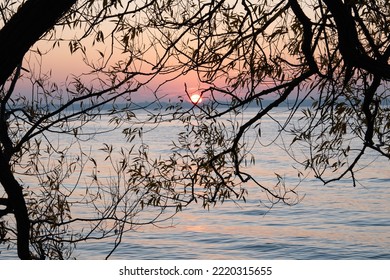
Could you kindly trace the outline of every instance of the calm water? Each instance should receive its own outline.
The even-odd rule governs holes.
[[[390,165],[388,160],[380,159],[359,172],[360,184],[354,188],[349,180],[324,186],[317,180],[308,178],[299,186],[298,191],[304,198],[299,204],[292,206],[279,204],[270,210],[260,204],[261,192],[254,186],[248,186],[249,195],[246,203],[236,204],[232,202],[217,205],[209,211],[205,210],[199,205],[192,205],[160,227],[146,226],[128,234],[119,248],[111,258],[116,259],[390,259]],[[257,163],[252,171],[266,182],[273,180],[275,171],[284,176],[294,184],[293,174],[297,173],[290,167],[293,163],[283,150],[274,146],[260,148],[256,151]],[[172,132],[179,130],[172,122],[153,130],[147,137],[146,141],[153,143],[151,150],[158,154],[165,154],[169,149],[168,144],[171,138]],[[112,243],[91,242],[80,245],[74,255],[79,259],[103,259],[111,249]],[[100,148],[99,142],[106,142],[118,145],[123,142],[119,134],[111,134],[91,142],[96,149]],[[263,122],[262,127],[265,137],[264,144],[272,140],[274,136],[266,134],[275,131],[275,123],[270,120]],[[5,251],[0,247],[2,259],[15,258],[14,251]],[[286,117],[286,113],[281,108],[276,117],[282,119]],[[377,156],[368,154],[365,162],[370,162]],[[102,121],[98,126],[106,124]]]

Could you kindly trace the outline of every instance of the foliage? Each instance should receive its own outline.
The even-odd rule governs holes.
[[[300,125],[293,128],[290,132],[296,135],[292,144],[306,145],[306,159],[302,161],[303,167],[313,169],[315,176],[326,182],[340,179],[348,174],[354,179],[354,172],[357,163],[368,148],[389,159],[389,144],[388,91],[389,67],[388,62],[390,50],[388,24],[380,25],[389,19],[388,5],[380,5],[372,1],[349,2],[344,4],[340,1],[273,1],[269,2],[229,1],[187,2],[186,6],[174,1],[169,1],[170,5],[157,7],[161,11],[154,21],[162,35],[170,33],[170,39],[164,47],[167,51],[164,57],[176,57],[184,72],[194,70],[202,83],[202,95],[210,99],[211,107],[203,111],[203,118],[217,121],[224,115],[231,112],[238,114],[244,112],[246,107],[254,104],[260,108],[257,115],[237,128],[228,129],[233,135],[229,142],[225,139],[222,151],[214,156],[211,161],[221,160],[228,154],[232,154],[232,160],[226,162],[243,182],[250,178],[241,172],[242,144],[246,132],[256,127],[264,116],[287,99],[297,100],[290,108],[293,115],[306,99],[313,100],[311,108],[305,112]],[[339,171],[339,176],[326,180],[326,170]],[[226,97],[228,108],[218,107],[222,95]],[[274,98],[274,102],[264,106],[263,98]],[[287,130],[286,124],[281,124],[281,130]],[[211,126],[209,136],[213,134]]]
[[[15,71],[1,87],[0,129],[1,167],[9,170],[23,189],[24,201],[28,208],[29,242],[33,255],[39,258],[69,258],[78,242],[91,239],[111,238],[114,245],[109,257],[121,242],[123,234],[145,224],[163,221],[192,203],[198,203],[207,208],[226,200],[245,200],[247,195],[246,185],[257,186],[271,204],[281,202],[293,205],[299,201],[296,185],[289,186],[281,174],[275,173],[275,184],[269,185],[247,170],[256,163],[251,152],[261,148],[261,140],[267,132],[261,129],[261,122],[282,104],[288,104],[290,118],[278,124],[279,137],[292,136],[284,149],[299,165],[297,176],[299,182],[306,177],[304,173],[310,171],[325,184],[348,177],[356,184],[355,172],[361,159],[368,150],[390,159],[390,129],[388,85],[390,69],[388,64],[390,52],[389,22],[390,12],[388,2],[325,0],[236,1],[212,0],[204,1],[154,0],[140,1],[102,0],[80,0],[67,10],[25,55],[22,63],[14,66]],[[143,141],[146,125],[156,126],[169,121],[182,126],[183,130],[172,145],[171,154],[168,158],[151,158],[148,144]],[[61,86],[54,82],[49,71],[44,73],[42,66],[51,52],[65,47],[84,62],[87,70],[69,77]],[[108,142],[97,152],[105,154],[105,162],[96,162],[95,152],[85,147],[84,143],[103,131],[91,130],[94,120],[110,116],[112,129],[122,129],[129,143],[124,147],[112,147]],[[0,200],[2,221],[0,229],[1,240],[8,242],[16,240],[20,248],[20,218],[7,219],[16,209],[5,180],[0,180],[6,192]],[[195,77],[204,102],[187,107],[183,101],[190,93],[187,84],[183,85],[181,99],[165,108],[161,103],[163,88],[178,84],[181,77]],[[4,1],[0,7],[5,28],[20,6],[24,1]],[[134,95],[141,91],[155,98],[151,102],[158,110],[132,103]],[[89,207],[95,215],[74,218],[74,207]],[[312,106],[304,108],[299,123],[289,123],[308,101]],[[19,93],[16,84],[28,84],[32,94]],[[113,175],[106,179],[98,171],[109,166]],[[149,119],[139,120],[138,110],[148,111]],[[257,108],[257,114],[248,118],[245,111],[251,107]],[[79,223],[85,224],[83,232],[73,232]],[[68,152],[79,146],[77,155]]]

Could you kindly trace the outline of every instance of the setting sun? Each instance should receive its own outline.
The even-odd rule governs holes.
[[[196,104],[201,103],[203,99],[202,99],[201,95],[197,94],[192,94],[190,98],[192,103]]]

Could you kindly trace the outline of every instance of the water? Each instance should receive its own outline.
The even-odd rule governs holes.
[[[308,191],[305,199],[298,205],[293,207],[279,206],[266,213],[256,205],[255,199],[240,207],[230,204],[215,208],[208,212],[197,209],[189,209],[175,218],[176,224],[174,228],[150,230],[144,230],[133,234],[118,252],[116,258],[145,259],[295,259],[388,259],[390,255],[388,249],[390,244],[389,229],[390,224],[389,209],[386,205],[386,193],[378,188],[374,188],[370,190],[334,189],[321,189],[317,187],[311,187]],[[383,195],[381,199],[372,199],[372,192]]]
[[[389,185],[390,181],[389,160],[380,159],[359,172],[359,184],[355,187],[347,180],[325,186],[319,181],[308,177],[297,189],[303,198],[299,204],[292,206],[278,204],[270,210],[260,203],[261,192],[254,186],[249,185],[247,202],[237,204],[230,201],[215,206],[208,211],[195,203],[159,227],[149,226],[140,227],[135,231],[127,233],[120,246],[110,258],[115,259],[390,259],[390,192]],[[260,148],[256,155],[258,159],[253,171],[265,181],[271,183],[275,171],[283,175],[294,184],[292,162],[280,148],[270,146]],[[153,144],[151,150],[158,154],[165,154],[168,150],[169,136],[178,129],[173,123],[167,123],[149,133],[146,140]],[[79,259],[103,259],[112,248],[112,244],[99,241],[80,244],[74,255]],[[119,145],[122,141],[118,135],[111,134],[95,141],[94,149],[100,148],[98,142],[106,142]],[[1,259],[15,258],[14,250],[6,251],[0,246]],[[273,122],[269,121],[262,124],[263,132],[272,131]],[[283,119],[288,115],[281,109],[277,115]],[[374,159],[376,155],[367,155],[367,163]],[[272,135],[265,142],[274,139]]]

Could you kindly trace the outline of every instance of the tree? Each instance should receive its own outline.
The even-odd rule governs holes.
[[[45,55],[34,44],[39,41],[50,40],[55,48],[67,39],[55,32],[85,28],[80,36],[95,36],[93,44],[105,39],[97,29],[101,20],[117,18],[114,30],[121,30],[120,12],[110,13],[120,2],[85,1],[74,7],[75,1],[48,1],[34,0],[21,3],[5,1],[1,8],[4,25],[0,32],[1,48],[1,97],[0,118],[1,140],[0,164],[3,170],[0,176],[0,181],[5,193],[0,202],[3,207],[0,212],[1,217],[15,216],[15,224],[9,219],[1,222],[1,241],[12,242],[15,233],[18,255],[21,259],[42,258],[69,258],[76,243],[88,239],[114,238],[114,250],[119,243],[123,234],[137,226],[159,221],[162,210],[145,222],[137,222],[132,219],[149,203],[162,208],[154,199],[153,186],[143,189],[140,182],[128,182],[121,173],[128,165],[125,159],[112,163],[116,174],[103,186],[98,175],[97,162],[89,152],[82,149],[81,142],[103,131],[88,131],[88,123],[108,114],[119,116],[124,113],[129,116],[133,114],[129,108],[117,108],[116,101],[131,103],[131,93],[136,91],[159,71],[142,71],[137,69],[143,54],[143,50],[137,50],[135,43],[131,50],[127,50],[125,60],[118,61],[118,65],[90,65],[90,75],[95,77],[84,84],[83,75],[75,77],[62,88],[50,80],[50,73],[43,73],[33,63],[34,59],[41,60]],[[72,217],[71,207],[91,207],[93,215],[89,217]],[[91,180],[80,195],[80,181],[87,167],[91,169]],[[69,40],[70,52],[85,51],[78,38]],[[17,91],[17,83],[26,82],[31,85],[31,97]],[[72,224],[84,224],[82,232],[72,233]],[[55,144],[53,136],[68,138],[70,142]],[[68,154],[69,148],[80,145],[80,153],[76,155]],[[108,153],[106,160],[110,162],[111,147],[107,146],[102,149]],[[132,14],[136,12],[128,6],[121,12]],[[65,182],[71,176],[75,185],[69,187]],[[111,109],[102,111],[102,106],[111,104]],[[125,172],[139,173],[138,169]],[[32,179],[36,186],[30,186]],[[110,36],[114,40],[114,31]],[[126,39],[130,45],[132,39]]]
[[[261,120],[285,101],[290,100],[289,109],[292,117],[306,100],[313,104],[305,110],[299,124],[280,123],[280,135],[288,133],[294,136],[285,149],[302,167],[296,175],[302,179],[304,170],[313,170],[314,176],[327,183],[349,176],[355,185],[357,165],[368,148],[390,159],[390,123],[388,101],[389,62],[390,48],[389,25],[390,10],[387,1],[303,1],[291,0],[269,1],[226,1],[220,0],[198,1],[158,0],[142,1],[57,1],[29,0],[17,10],[17,5],[5,0],[2,9],[4,25],[0,32],[2,93],[0,114],[1,144],[0,162],[2,170],[0,181],[6,193],[0,202],[5,207],[0,214],[4,216],[11,214],[15,216],[18,253],[20,258],[31,258],[31,246],[39,257],[63,258],[63,245],[90,238],[100,230],[101,236],[116,236],[118,245],[124,232],[136,224],[131,219],[149,205],[160,208],[155,223],[170,206],[178,212],[189,204],[201,201],[204,207],[229,199],[246,199],[245,183],[258,185],[271,202],[296,203],[296,188],[286,186],[280,175],[276,174],[276,185],[268,186],[244,168],[254,163],[251,152],[265,132],[261,130]],[[154,93],[158,101],[159,89],[182,76],[196,74],[205,105],[197,104],[191,109],[183,108],[180,102],[150,116],[150,122],[179,121],[186,129],[179,136],[169,158],[152,159],[148,157],[147,144],[143,144],[136,149],[121,149],[118,162],[114,156],[114,148],[107,144],[102,148],[115,170],[115,182],[102,200],[102,185],[93,156],[81,150],[79,156],[71,160],[65,155],[69,147],[59,148],[51,145],[48,134],[72,135],[75,144],[80,140],[85,124],[107,112],[100,109],[107,104],[115,105],[109,113],[116,127],[127,125],[124,131],[130,142],[143,133],[134,121],[134,107],[130,107],[131,94],[158,78],[159,83]],[[71,52],[80,53],[91,70],[87,75],[77,76],[62,89],[42,75],[36,76],[26,57],[26,51],[42,58],[44,53],[31,47],[39,40],[49,40],[55,48],[61,46],[66,39],[58,30],[71,29],[76,35],[68,41]],[[99,217],[74,220],[69,214],[70,202],[76,188],[66,189],[61,182],[72,174],[85,172],[86,164],[92,164],[92,183],[81,202],[87,201],[102,210]],[[67,240],[65,227],[80,220],[91,222],[91,233],[83,236],[73,235]],[[16,178],[18,174],[39,176],[40,193],[27,192]],[[30,80],[36,97],[30,99],[15,93],[16,82],[24,79]],[[109,52],[99,51],[99,58],[93,62],[88,55],[88,39],[92,49],[104,41]],[[240,122],[231,117],[243,114],[250,105],[259,110],[255,116]],[[254,130],[258,132],[252,143],[245,135]],[[116,104],[128,100],[129,107],[119,108]],[[2,231],[13,232],[3,221]],[[114,221],[113,225],[104,228],[103,222]],[[42,20],[32,25],[34,16]],[[48,165],[42,158],[52,159]],[[189,93],[185,85],[183,91]]]
[[[305,111],[300,124],[289,131],[295,135],[287,151],[306,169],[312,169],[315,176],[327,183],[350,175],[356,185],[355,172],[357,164],[368,148],[389,159],[388,81],[389,77],[389,31],[386,23],[389,18],[389,5],[372,1],[347,2],[339,1],[290,1],[265,2],[228,1],[188,2],[186,6],[171,0],[167,6],[160,5],[155,22],[162,34],[171,34],[165,47],[168,51],[164,57],[176,57],[184,72],[194,70],[203,84],[202,95],[210,97],[212,106],[203,111],[203,117],[211,122],[191,131],[195,138],[209,136],[216,141],[207,161],[210,167],[225,185],[223,172],[215,169],[218,162],[222,162],[224,167],[230,166],[233,172],[242,182],[253,181],[267,191],[273,188],[264,186],[250,174],[246,174],[243,168],[251,146],[244,137],[247,132],[260,126],[262,118],[287,99],[297,99],[290,109],[292,116],[306,99],[313,99],[312,108]],[[231,128],[228,137],[219,119],[228,113],[243,114],[252,103],[259,107],[259,113],[250,120]],[[217,107],[220,99],[219,94],[228,97],[227,108]],[[273,103],[267,104],[261,100],[269,96],[275,97]],[[298,144],[304,155],[292,154]],[[282,132],[288,130],[288,122],[279,126]],[[218,148],[218,141],[224,143],[222,149]],[[221,134],[213,135],[217,131]]]

